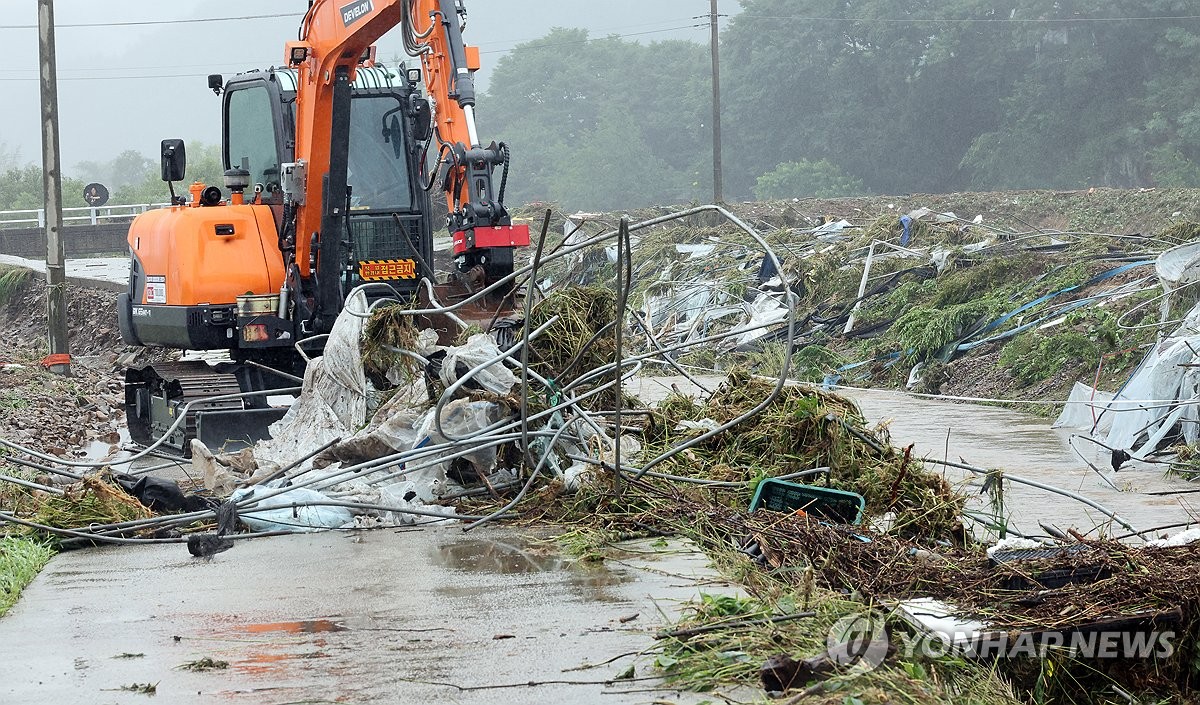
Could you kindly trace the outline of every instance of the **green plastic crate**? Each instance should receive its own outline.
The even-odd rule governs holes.
[[[753,512],[760,508],[778,512],[792,512],[798,509],[836,523],[860,525],[866,502],[861,495],[850,492],[805,485],[770,478],[760,482],[750,506],[750,511]]]

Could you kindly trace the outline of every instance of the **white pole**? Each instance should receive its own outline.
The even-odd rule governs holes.
[[[857,298],[853,306],[845,327],[843,333],[848,334],[853,328],[855,321],[855,315],[859,308],[865,293],[873,261],[874,248],[876,243],[873,241],[870,246],[866,260],[864,265],[864,269],[858,292]]]

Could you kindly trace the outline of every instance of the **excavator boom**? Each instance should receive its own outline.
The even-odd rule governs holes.
[[[502,144],[480,145],[475,120],[475,91],[472,73],[479,68],[478,50],[464,43],[458,19],[466,15],[461,0],[359,0],[348,4],[343,0],[315,0],[301,24],[300,39],[286,44],[285,60],[297,70],[295,158],[307,176],[294,228],[294,261],[303,280],[316,276],[319,330],[325,330],[342,305],[335,286],[340,264],[336,256],[343,233],[348,198],[346,170],[351,83],[359,66],[373,62],[372,44],[392,28],[400,25],[407,52],[420,58],[433,108],[440,169],[437,175],[446,194],[449,213],[446,221],[453,237],[457,268],[478,284],[512,272],[512,247],[529,245],[528,226],[513,226],[492,178],[496,166],[508,167],[508,148]]]

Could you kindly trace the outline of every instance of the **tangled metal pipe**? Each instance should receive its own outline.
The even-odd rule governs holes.
[[[1087,497],[1071,491],[1019,476],[1003,473],[1003,479],[1036,488],[1078,501],[1100,512],[1131,532],[1138,533],[1137,529],[1110,509]],[[993,471],[963,463],[925,457],[924,462],[932,463],[965,470],[981,475],[991,475]]]

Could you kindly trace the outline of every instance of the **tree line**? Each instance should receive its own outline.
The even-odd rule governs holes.
[[[726,197],[732,199],[1036,188],[1199,186],[1200,180],[1200,25],[1192,2],[1175,0],[744,0],[721,34]],[[513,145],[515,175],[511,187],[520,200],[549,199],[584,208],[616,208],[710,198],[711,141],[708,46],[676,41],[641,45],[614,38],[589,39],[581,30],[560,30],[521,46],[500,60],[480,109],[490,134],[501,135]]]
[[[85,186],[92,182],[104,184],[110,191],[109,205],[165,203],[169,197],[166,185],[160,180],[160,163],[134,150],[127,150],[106,161],[86,161],[64,169],[62,188],[64,207],[82,207],[88,205],[83,197]],[[43,208],[42,169],[40,165],[23,159],[19,151],[0,143],[0,210],[30,210]],[[224,170],[221,164],[220,146],[198,143],[188,143],[188,180],[196,179],[209,184],[221,184]]]

